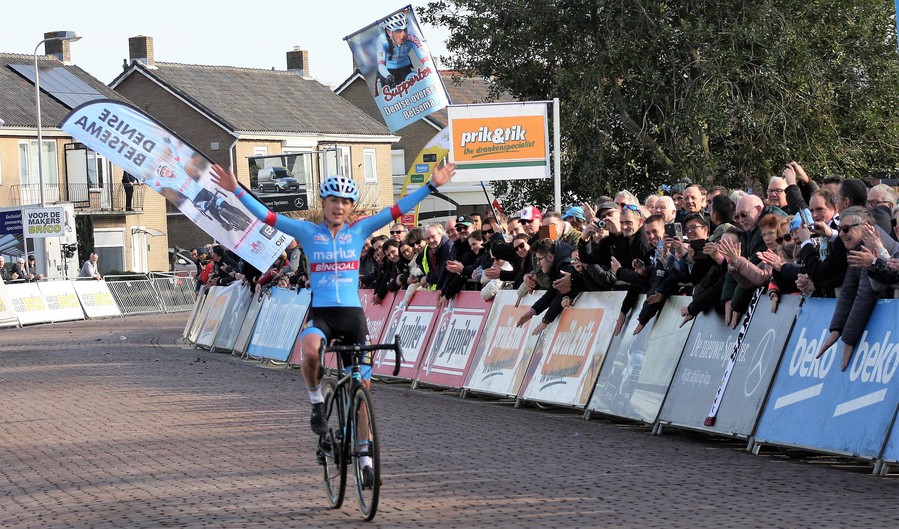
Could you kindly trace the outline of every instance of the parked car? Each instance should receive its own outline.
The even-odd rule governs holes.
[[[169,248],[169,253],[170,271],[176,272],[177,275],[183,275],[184,271],[190,274],[196,274],[196,265],[190,256],[189,251],[173,248]]]
[[[299,183],[285,167],[269,167],[258,170],[257,179],[257,184],[260,192],[295,192],[299,190]]]

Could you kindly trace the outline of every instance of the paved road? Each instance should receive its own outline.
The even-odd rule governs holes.
[[[361,523],[352,500],[340,510],[327,510],[312,451],[315,441],[307,425],[309,408],[299,371],[269,367],[187,347],[179,339],[187,315],[177,314],[47,325],[0,330],[0,522],[3,528],[48,527],[511,527],[735,528],[752,527],[895,527],[899,518],[897,479],[869,476],[870,469],[814,464],[773,456],[754,456],[742,450],[742,444],[680,434],[650,435],[646,428],[580,419],[579,413],[514,408],[507,402],[460,398],[449,393],[409,389],[407,385],[377,384],[375,393],[385,454],[381,509],[373,523]]]

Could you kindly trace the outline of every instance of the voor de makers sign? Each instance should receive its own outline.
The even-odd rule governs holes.
[[[45,237],[59,237],[64,235],[65,229],[65,217],[63,208],[37,208],[33,209],[24,209],[24,215],[23,230],[26,237],[34,238]]]

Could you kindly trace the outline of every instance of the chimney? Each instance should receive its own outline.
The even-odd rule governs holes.
[[[287,61],[287,70],[291,71],[295,71],[302,77],[307,78],[311,78],[309,67],[309,52],[300,48],[299,46],[295,46],[292,51],[288,51],[286,55]]]
[[[129,62],[139,61],[150,68],[155,68],[155,62],[153,44],[153,38],[148,36],[137,36],[129,38]]]
[[[58,60],[67,65],[72,64],[71,59],[70,46],[71,42],[65,41],[55,40],[44,43],[45,55],[52,55]],[[53,38],[61,33],[57,31],[44,33],[44,39]]]

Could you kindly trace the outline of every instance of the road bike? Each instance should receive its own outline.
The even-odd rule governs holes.
[[[393,350],[395,355],[394,377],[399,374],[402,352],[399,335],[395,335],[394,343],[363,345],[342,345],[338,343],[327,346],[323,343],[320,356],[320,373],[324,372],[325,353],[336,353],[338,381],[328,377],[322,381],[322,393],[325,399],[325,417],[328,423],[328,431],[319,437],[316,455],[318,462],[321,466],[329,505],[335,509],[341,507],[345,496],[348,466],[353,466],[358,506],[365,520],[373,519],[377,510],[381,483],[380,446],[375,413],[370,392],[362,383],[362,366],[372,366],[373,351],[384,350]],[[363,460],[367,455],[372,465],[363,467]]]

